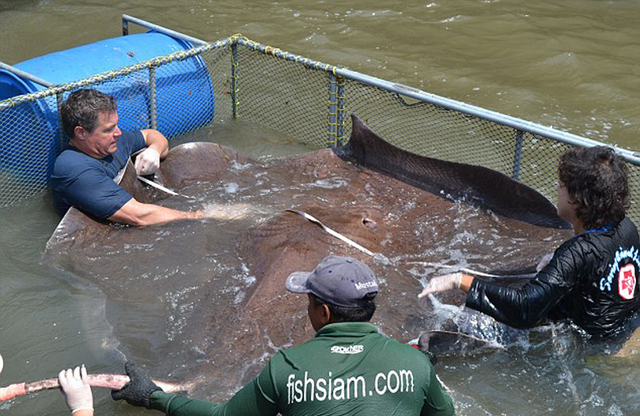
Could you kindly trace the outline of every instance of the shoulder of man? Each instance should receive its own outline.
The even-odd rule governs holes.
[[[277,363],[287,364],[300,359],[306,361],[318,356],[312,352],[321,349],[326,349],[328,354],[353,355],[358,355],[373,347],[376,350],[384,350],[384,355],[389,354],[389,359],[393,361],[402,361],[411,362],[418,366],[426,365],[425,369],[432,366],[429,357],[416,348],[408,344],[403,343],[379,333],[372,333],[359,345],[343,346],[339,339],[334,343],[322,338],[312,338],[297,346],[281,350],[271,358]]]
[[[395,355],[399,357],[409,361],[414,361],[418,365],[420,364],[425,365],[428,367],[432,367],[431,361],[427,354],[424,353],[414,346],[409,344],[400,342],[394,339],[385,337],[388,341],[387,346],[391,347],[391,349]]]
[[[640,239],[637,228],[633,221],[627,216],[624,217],[616,227],[617,231],[623,238],[627,238],[631,240],[637,244]]]
[[[123,131],[121,136],[119,142],[125,145],[131,153],[143,148],[146,147],[146,142],[141,130],[137,130],[133,131]]]
[[[98,165],[99,162],[95,159],[79,151],[71,149],[66,149],[60,153],[56,159],[53,167],[52,178],[54,179],[62,177],[73,176],[89,168],[94,164]]]

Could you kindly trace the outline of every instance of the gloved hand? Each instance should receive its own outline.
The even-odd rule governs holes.
[[[430,280],[428,286],[417,296],[421,298],[428,295],[428,294],[446,291],[454,289],[460,289],[463,274],[459,272],[456,273],[434,277]]]
[[[91,388],[88,382],[87,372],[85,367],[83,364],[82,367],[77,367],[73,370],[71,369],[63,370],[58,374],[58,379],[67,404],[72,413],[81,410],[93,410],[93,401]]]
[[[160,166],[160,155],[155,149],[151,148],[147,148],[137,155],[134,166],[138,175],[148,175],[154,173]]]
[[[111,395],[114,400],[124,400],[128,403],[134,406],[143,406],[149,409],[150,407],[150,397],[152,393],[161,389],[149,378],[144,370],[138,368],[133,362],[127,361],[125,364],[125,372],[130,378],[130,382],[125,385],[121,390],[112,390]]]
[[[536,267],[536,272],[540,272],[541,271],[548,265],[550,261],[553,257],[554,253],[548,253],[542,258]]]

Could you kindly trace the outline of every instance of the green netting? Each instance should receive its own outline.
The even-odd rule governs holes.
[[[283,131],[289,136],[301,142],[322,147],[327,146],[328,116],[328,74],[322,71],[310,70],[304,66],[255,50],[239,46],[237,55],[238,103],[236,116],[249,119],[257,123]]]
[[[401,88],[381,88],[363,78],[342,76],[339,68],[256,43],[237,35],[217,42],[61,86],[0,102],[0,206],[6,206],[45,190],[51,165],[62,147],[57,118],[57,93],[64,97],[77,88],[96,88],[115,95],[118,101],[121,126],[126,129],[156,127],[170,139],[195,129],[228,122],[233,117],[242,118],[277,131],[301,143],[323,147],[347,140],[351,131],[350,113],[355,113],[382,137],[397,146],[414,153],[446,160],[480,165],[502,172],[536,189],[553,201],[556,197],[558,158],[570,145],[542,135],[530,133],[524,120],[520,129],[439,105],[403,95]],[[629,214],[637,223],[640,219],[640,210],[636,202],[640,193],[640,166],[629,164],[632,204]],[[202,70],[186,70],[179,62],[194,58]]]

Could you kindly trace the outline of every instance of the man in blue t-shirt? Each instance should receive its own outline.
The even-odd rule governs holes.
[[[62,106],[60,113],[64,130],[70,138],[69,147],[60,154],[55,163],[52,175],[52,188],[55,210],[62,215],[72,206],[98,219],[140,226],[157,224],[183,219],[198,219],[203,217],[202,211],[186,212],[175,210],[152,204],[140,203],[112,180],[124,166],[132,154],[144,148],[137,157],[134,166],[139,175],[151,174],[160,167],[160,159],[168,155],[168,141],[159,131],[152,129],[145,129],[135,132],[123,132],[117,127],[118,119],[116,103],[114,97],[92,89],[82,89],[71,93]]]

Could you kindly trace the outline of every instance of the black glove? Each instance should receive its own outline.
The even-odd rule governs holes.
[[[120,400],[124,399],[128,403],[134,406],[143,406],[148,409],[150,409],[150,397],[152,393],[161,389],[149,378],[144,370],[139,368],[132,361],[127,361],[125,364],[125,372],[130,378],[130,382],[125,385],[121,390],[112,390],[111,395],[114,400]]]

